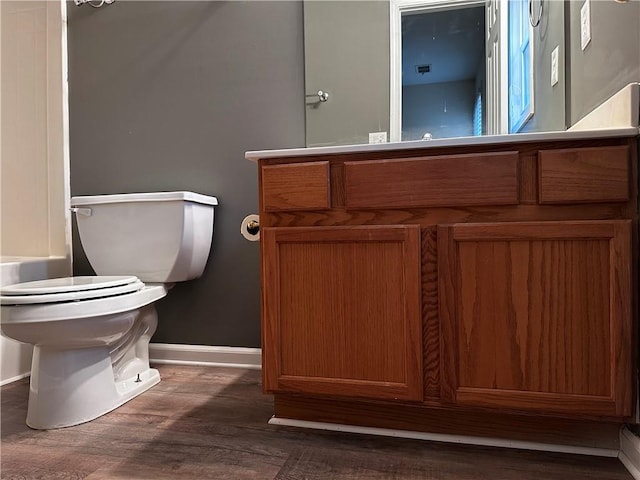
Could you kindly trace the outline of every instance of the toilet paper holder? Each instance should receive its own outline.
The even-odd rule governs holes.
[[[254,235],[258,233],[260,228],[259,227],[259,221],[255,220],[251,220],[246,224],[246,229],[249,234]]]
[[[240,232],[245,239],[249,241],[258,241],[260,238],[260,231],[259,216],[256,214],[250,214],[245,217],[242,222]]]

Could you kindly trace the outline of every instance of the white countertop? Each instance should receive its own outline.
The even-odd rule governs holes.
[[[445,147],[483,145],[568,140],[625,137],[640,135],[640,127],[629,127],[568,131],[542,132],[502,135],[446,138],[441,139],[371,144],[366,144],[285,149],[249,151],[245,153],[245,159],[252,161],[280,157],[289,157],[294,156],[299,157],[348,153],[419,149]]]

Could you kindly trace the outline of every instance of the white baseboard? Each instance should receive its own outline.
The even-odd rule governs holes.
[[[150,343],[149,348],[150,362],[160,364],[191,365],[218,366],[257,369],[261,369],[261,349],[257,348],[217,346],[187,345],[175,344]]]
[[[618,457],[623,464],[634,478],[636,480],[640,480],[640,439],[626,428],[622,428],[620,435],[620,449]]]
[[[149,348],[150,361],[157,364],[193,365],[230,367],[254,369],[261,369],[261,349],[257,348],[214,346],[188,345],[172,344],[150,343]],[[31,375],[30,371],[0,380],[0,387]]]
[[[3,386],[16,381],[20,380],[29,376],[30,376],[30,371],[19,375],[11,377],[11,378],[4,379],[0,382],[0,386]]]
[[[361,434],[376,435],[450,443],[509,448],[574,454],[608,457],[617,457],[619,453],[617,449],[612,449],[551,444],[494,438],[420,432],[379,428],[355,426],[339,424],[278,418],[274,416],[269,420],[269,424],[335,431]]]

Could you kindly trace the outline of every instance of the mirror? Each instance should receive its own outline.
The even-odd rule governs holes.
[[[304,0],[304,21],[306,109],[306,146],[315,146],[368,143],[372,141],[416,140],[424,137],[439,138],[480,134],[509,133],[509,116],[514,117],[515,97],[508,98],[523,84],[522,78],[530,77],[530,111],[525,113],[521,122],[512,122],[512,133],[565,130],[627,84],[640,81],[640,1],[589,0],[591,40],[583,48],[581,36],[581,9],[586,1],[531,0],[477,0],[406,0],[346,2],[342,1]],[[506,11],[519,5],[524,18],[532,23],[529,43],[521,42],[509,51],[509,30]],[[518,53],[523,58],[530,56],[530,67],[520,67],[519,72],[508,72],[517,62]],[[496,38],[488,36],[487,22],[495,26]],[[318,91],[329,94],[325,101],[321,101]],[[520,101],[525,107],[527,96],[521,93]],[[505,86],[510,77],[511,89]]]

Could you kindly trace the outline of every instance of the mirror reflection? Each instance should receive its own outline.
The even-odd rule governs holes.
[[[640,1],[592,0],[446,0],[332,1],[304,0],[306,112],[306,145],[315,146],[429,139],[476,135],[565,130],[627,84],[640,81]],[[588,41],[585,37],[585,4],[588,11]],[[318,91],[328,93],[327,101],[320,101]]]
[[[486,132],[483,103],[486,96],[485,86],[486,62],[484,43],[485,20],[483,6],[468,7],[449,10],[423,11],[410,15],[403,15],[401,19],[401,97],[402,101],[401,116],[401,136],[403,140],[417,140],[435,138],[480,135]]]

